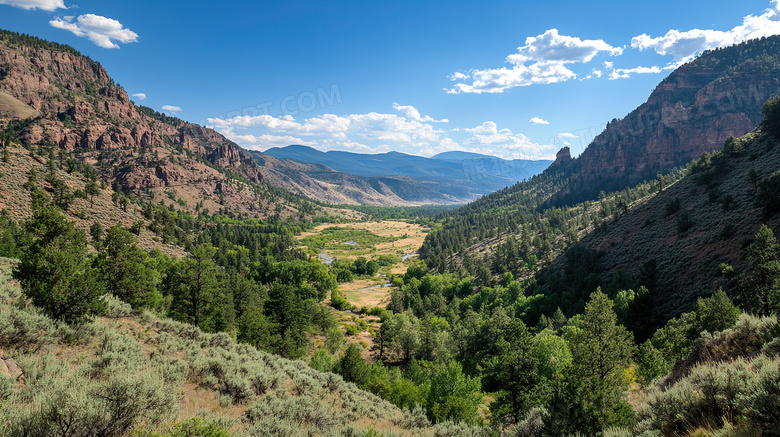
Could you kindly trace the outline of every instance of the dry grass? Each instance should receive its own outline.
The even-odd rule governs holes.
[[[39,115],[38,111],[8,94],[4,92],[0,91],[0,117],[24,119],[35,117]]]

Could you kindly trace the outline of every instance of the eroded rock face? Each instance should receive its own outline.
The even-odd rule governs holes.
[[[0,44],[0,65],[4,66],[4,76],[0,83],[0,90],[39,111],[42,115],[20,133],[21,139],[30,143],[56,147],[69,151],[130,149],[150,151],[156,148],[181,147],[195,156],[180,160],[179,165],[162,165],[149,160],[150,168],[136,165],[123,165],[123,169],[114,176],[124,190],[133,190],[190,183],[199,179],[194,174],[207,173],[207,166],[193,157],[200,157],[219,167],[226,168],[254,182],[261,183],[263,179],[260,169],[243,149],[213,130],[178,120],[164,122],[142,113],[130,100],[125,90],[115,84],[100,64],[76,54]],[[6,121],[0,119],[0,126]]]
[[[613,191],[653,178],[657,174],[685,164],[698,157],[705,151],[720,149],[729,136],[739,137],[757,127],[762,120],[761,108],[766,99],[780,92],[780,66],[770,60],[739,60],[743,48],[735,47],[704,55],[698,60],[679,68],[657,86],[646,101],[623,119],[611,121],[567,170],[578,175],[576,181],[565,187],[551,201],[557,204],[568,204],[595,198],[600,190]],[[747,42],[757,46],[762,42]]]

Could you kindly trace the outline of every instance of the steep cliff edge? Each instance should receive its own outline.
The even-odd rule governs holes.
[[[612,120],[567,170],[577,176],[551,199],[551,204],[564,205],[597,198],[599,191],[615,191],[653,177],[676,166],[684,165],[704,152],[719,149],[729,136],[739,137],[754,129],[761,121],[761,105],[770,97],[780,92],[780,35],[750,41],[730,47],[706,52],[697,59],[678,68],[659,84],[644,103],[623,118]]]

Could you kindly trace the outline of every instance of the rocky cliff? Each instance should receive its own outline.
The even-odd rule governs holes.
[[[766,99],[780,92],[780,36],[774,36],[704,53],[697,59],[678,68],[659,84],[644,103],[623,118],[612,120],[567,170],[578,176],[551,200],[555,204],[568,204],[595,198],[600,191],[614,191],[647,179],[676,166],[684,165],[704,152],[719,149],[729,136],[741,136],[755,128],[762,120],[761,107]]]
[[[16,141],[32,149],[53,149],[62,154],[93,165],[101,177],[116,189],[158,202],[178,204],[180,208],[190,210],[196,205],[212,212],[219,210],[264,217],[272,210],[283,215],[297,214],[296,207],[268,192],[261,169],[244,150],[215,131],[135,105],[121,87],[115,83],[101,65],[68,47],[5,31],[0,31],[0,128],[12,134]],[[245,184],[257,184],[248,190]]]

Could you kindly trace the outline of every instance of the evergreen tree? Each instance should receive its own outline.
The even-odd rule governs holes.
[[[762,225],[758,232],[754,241],[748,248],[748,256],[749,268],[747,272],[745,283],[742,288],[741,303],[748,311],[761,315],[777,314],[780,307],[780,248],[772,231],[768,226]]]
[[[203,244],[195,247],[191,255],[174,267],[171,279],[168,283],[169,291],[172,297],[171,315],[176,319],[190,323],[208,332],[223,330],[232,326],[234,319],[232,300],[223,290],[219,281],[219,271],[213,260],[216,249],[209,244]]]
[[[612,308],[614,304],[599,288],[591,297],[585,308],[577,331],[572,336],[570,346],[574,361],[572,376],[576,394],[572,402],[575,407],[574,415],[579,431],[591,434],[598,433],[611,426],[626,426],[633,423],[633,409],[623,399],[623,395],[629,385],[624,373],[630,362],[635,347],[631,333],[621,326],[617,325],[617,318]]]
[[[496,396],[495,400],[490,404],[490,412],[494,421],[516,424],[523,419],[528,411],[542,400],[539,391],[540,380],[537,367],[537,358],[534,354],[533,336],[522,321],[515,319],[510,323],[505,336],[497,341],[496,348],[499,352],[491,360],[486,373],[486,378],[499,382],[501,389]]]
[[[70,323],[79,323],[102,312],[104,305],[100,297],[104,291],[88,257],[86,236],[83,231],[76,230],[53,206],[44,206],[35,210],[33,215],[24,225],[25,231],[32,236],[32,243],[27,251],[22,255],[20,263],[14,271],[14,276],[20,283],[25,295],[29,298],[50,317]]]
[[[156,271],[147,265],[148,255],[137,246],[135,237],[125,228],[115,225],[107,233],[103,241],[96,263],[106,290],[135,308],[157,308],[162,298],[156,287],[159,279]]]
[[[360,350],[356,344],[350,344],[345,351],[339,361],[337,367],[337,372],[343,377],[345,381],[354,383],[360,387],[365,387],[368,382],[370,374],[369,366],[362,357]]]
[[[265,308],[267,317],[273,325],[274,331],[271,340],[275,352],[287,358],[298,358],[304,355],[308,341],[301,328],[308,324],[303,309],[301,298],[292,286],[287,285],[276,282],[272,284],[269,290],[269,298]]]

